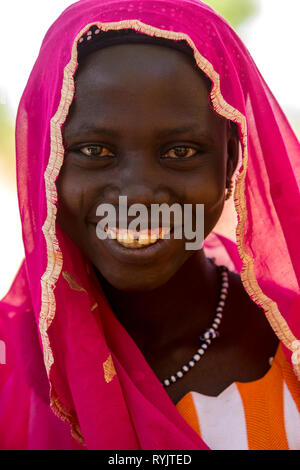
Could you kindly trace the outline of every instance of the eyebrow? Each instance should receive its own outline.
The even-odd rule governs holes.
[[[113,130],[113,129],[102,127],[93,126],[88,124],[84,124],[77,129],[75,129],[75,133],[78,134],[82,133],[91,134],[103,134],[114,137],[118,136],[118,132]]]
[[[203,132],[203,130],[197,130],[198,122],[189,125],[174,127],[170,127],[165,129],[161,129],[156,132],[156,138],[162,138],[171,137],[176,135],[190,133],[192,132],[196,137],[206,141],[208,144],[212,144],[214,141],[211,135],[207,132]],[[105,135],[112,138],[117,138],[120,136],[118,131],[112,129],[108,127],[94,126],[87,123],[81,126],[80,128],[72,130],[72,134],[81,139],[82,134],[91,135],[96,135],[100,134]],[[68,132],[66,132],[67,136],[68,141]]]
[[[206,140],[212,144],[213,140],[209,133],[201,131],[201,130],[197,131],[197,126],[195,123],[194,125],[190,125],[172,128],[160,130],[157,134],[157,136],[161,138],[166,137],[168,137],[174,135],[183,134],[187,133],[192,132],[199,138],[205,139]]]

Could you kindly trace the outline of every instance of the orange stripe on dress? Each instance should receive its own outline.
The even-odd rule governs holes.
[[[239,391],[243,402],[245,415],[249,450],[289,450],[287,438],[285,430],[283,400],[283,378],[279,360],[281,346],[279,345],[271,367],[264,377],[258,380],[247,383],[236,382]]]
[[[194,403],[193,399],[192,392],[189,392],[182,398],[180,400],[176,405],[177,410],[178,410],[181,415],[196,432],[201,438],[201,432],[199,423]]]
[[[300,383],[297,378],[294,372],[290,363],[289,363],[281,346],[280,345],[280,349],[278,353],[278,361],[281,368],[284,379],[291,395],[296,405],[300,414]]]

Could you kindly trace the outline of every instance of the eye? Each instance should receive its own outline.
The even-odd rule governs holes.
[[[88,157],[97,158],[105,157],[110,156],[114,156],[114,155],[108,148],[101,145],[96,144],[94,145],[89,145],[82,147],[78,150]]]
[[[197,150],[191,147],[185,146],[176,146],[171,149],[166,153],[163,156],[163,158],[184,159],[187,159],[197,154]]]

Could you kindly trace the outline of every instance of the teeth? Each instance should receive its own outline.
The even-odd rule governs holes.
[[[152,230],[143,230],[139,232],[134,231],[125,229],[118,229],[114,227],[106,227],[105,229],[108,234],[109,238],[116,239],[122,245],[126,247],[135,248],[139,248],[147,245],[154,244],[159,239],[170,238],[166,235],[169,235],[172,229],[168,228],[157,228]]]
[[[118,229],[116,234],[117,238],[118,241],[122,241],[126,243],[127,241],[128,236],[127,234],[127,230],[125,229]]]
[[[117,238],[116,229],[117,228],[110,227],[106,227],[105,230],[108,234],[109,238],[115,239]]]
[[[138,239],[138,243],[142,245],[146,245],[150,243],[151,243],[151,236],[150,238],[148,230],[143,230],[139,232]],[[155,239],[154,241],[156,241]]]
[[[159,235],[154,234],[150,236],[150,240],[152,244],[153,243],[155,242],[159,239]]]
[[[167,238],[170,238],[166,236],[169,235],[171,231],[171,228],[161,228],[160,234],[160,238],[162,239]]]
[[[118,229],[117,232],[117,239],[119,242],[123,242],[128,244],[133,242],[134,240],[133,234],[128,231],[125,229]]]

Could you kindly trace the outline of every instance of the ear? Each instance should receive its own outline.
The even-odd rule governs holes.
[[[237,124],[233,122],[228,120],[227,123],[227,162],[226,183],[226,187],[228,187],[234,173],[237,167],[239,158],[239,137]]]

